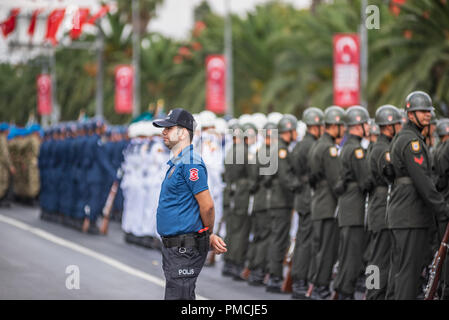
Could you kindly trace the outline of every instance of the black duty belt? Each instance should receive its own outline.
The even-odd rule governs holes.
[[[375,192],[379,192],[386,193],[388,192],[388,187],[386,186],[378,186],[375,188]]]
[[[202,242],[205,238],[206,239],[207,232],[204,232],[200,233],[191,233],[174,236],[164,237],[162,237],[162,242],[164,246],[164,247],[169,248],[175,247],[194,248],[199,247],[201,240]]]
[[[413,184],[413,182],[411,178],[407,176],[403,176],[405,177],[400,177],[395,179],[394,182],[394,184],[398,185],[399,184]]]
[[[351,188],[358,187],[358,186],[357,182],[353,181],[349,182],[348,181],[346,188],[347,186],[347,189]]]

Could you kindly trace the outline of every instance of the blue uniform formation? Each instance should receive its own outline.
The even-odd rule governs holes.
[[[96,221],[101,214],[113,181],[117,179],[117,174],[123,159],[123,151],[127,144],[126,129],[118,128],[107,129],[104,120],[100,118],[95,118],[82,123],[74,122],[55,126],[45,131],[39,155],[39,165],[41,189],[39,201],[42,210],[41,219],[57,222],[81,230],[84,222],[89,226],[87,232],[93,234],[99,233]],[[123,196],[119,188],[113,208],[112,217],[119,219],[123,208]]]

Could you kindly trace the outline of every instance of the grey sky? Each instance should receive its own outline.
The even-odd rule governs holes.
[[[170,36],[179,39],[185,38],[187,35],[193,24],[193,8],[203,1],[201,0],[165,0],[164,4],[159,9],[157,13],[158,17],[149,23],[149,29],[153,31],[157,31],[167,36]],[[270,0],[208,0],[209,3],[213,11],[223,15],[225,11],[224,1],[230,1],[231,12],[242,14],[253,9],[258,4],[267,2]],[[284,0],[281,2],[291,3],[298,8],[302,8],[310,5],[311,0]]]

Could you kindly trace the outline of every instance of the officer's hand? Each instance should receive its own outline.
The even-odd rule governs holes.
[[[249,191],[250,191],[250,194],[255,194],[257,191],[259,186],[256,184],[252,184]]]
[[[344,182],[341,180],[339,180],[335,186],[334,190],[337,195],[339,196],[343,194],[346,190],[346,186]]]
[[[227,252],[226,245],[226,243],[218,236],[214,234],[211,234],[210,237],[210,246],[213,250],[215,254],[221,254]]]
[[[386,164],[383,168],[383,174],[389,182],[393,183],[394,179],[395,179],[395,175],[394,166],[390,163],[388,164]]]

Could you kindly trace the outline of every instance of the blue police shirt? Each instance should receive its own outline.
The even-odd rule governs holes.
[[[157,231],[162,236],[170,236],[194,232],[197,232],[204,227],[200,215],[199,206],[195,196],[200,192],[208,189],[207,180],[207,172],[205,164],[199,155],[193,151],[193,145],[189,145],[183,149],[177,157],[168,161],[169,168],[161,187],[157,212]]]

